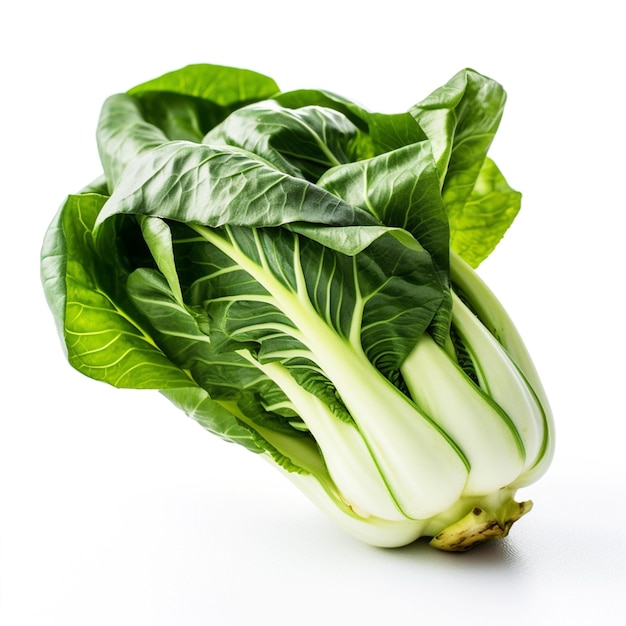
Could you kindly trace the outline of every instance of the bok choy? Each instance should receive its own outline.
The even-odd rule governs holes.
[[[463,70],[403,114],[378,114],[333,93],[317,90],[280,91],[274,80],[252,71],[209,65],[191,65],[112,96],[104,102],[96,134],[103,175],[64,201],[42,243],[42,282],[71,366],[84,374],[117,387],[158,390],[204,428],[269,460],[354,537],[378,546],[402,546],[426,535],[442,550],[464,550],[485,539],[503,536],[532,503],[514,501],[516,490],[538,479],[552,460],[553,428],[546,396],[524,345],[508,315],[474,270],[496,246],[520,209],[520,194],[511,188],[487,153],[501,118],[506,95],[500,84],[472,70]]]

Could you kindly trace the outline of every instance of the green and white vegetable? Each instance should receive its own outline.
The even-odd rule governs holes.
[[[69,196],[49,227],[42,249],[42,281],[71,365],[83,374],[118,387],[158,390],[208,430],[267,458],[349,533],[377,546],[401,546],[427,535],[442,549],[463,550],[487,538],[502,536],[531,505],[514,501],[515,491],[542,476],[553,453],[553,426],[544,391],[517,331],[501,305],[473,270],[494,249],[520,208],[520,194],[511,189],[487,152],[501,118],[506,95],[499,83],[466,69],[404,114],[377,114],[335,94],[316,90],[280,91],[272,79],[251,71],[195,64],[143,84],[105,101],[96,135],[104,175],[79,193]]]

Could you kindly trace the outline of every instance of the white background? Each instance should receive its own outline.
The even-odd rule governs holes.
[[[2,403],[0,426],[0,622],[3,626],[329,624],[481,624],[624,623],[626,576],[624,409],[623,247],[625,220],[624,44],[619,4],[613,1],[577,2],[316,2],[191,2],[154,3],[112,0],[97,4],[60,0],[56,2],[27,2],[4,9],[0,57],[1,257]],[[402,112],[467,65],[502,82],[510,98],[492,154],[513,186],[524,192],[523,212],[481,272],[517,322],[549,392],[557,422],[558,448],[547,476],[520,495],[534,499],[535,509],[515,526],[509,538],[463,555],[440,554],[421,542],[401,550],[375,550],[346,537],[281,476],[255,456],[206,434],[156,393],[116,390],[81,377],[66,365],[39,283],[38,255],[45,228],[66,194],[77,190],[100,173],[94,136],[100,105],[108,95],[196,61],[247,67],[272,76],[284,90],[301,87],[326,88],[384,112]]]

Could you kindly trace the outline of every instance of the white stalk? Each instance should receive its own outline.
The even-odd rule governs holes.
[[[384,548],[392,548],[404,546],[414,542],[423,534],[427,521],[417,521],[404,519],[400,521],[391,521],[374,517],[364,518],[355,515],[340,502],[334,499],[324,487],[313,475],[288,472],[279,467],[287,478],[305,494],[317,507],[327,515],[341,528],[356,539],[371,545]]]
[[[480,320],[503,347],[517,366],[529,384],[541,407],[543,418],[543,439],[539,455],[535,460],[535,464],[523,473],[514,485],[519,487],[532,483],[542,475],[551,463],[554,453],[554,427],[552,413],[545,391],[529,353],[518,331],[510,317],[495,295],[473,269],[457,254],[451,251],[450,259],[451,278],[469,300]]]
[[[544,420],[543,409],[526,381],[507,353],[478,319],[453,292],[453,324],[459,333],[474,363],[481,387],[506,413],[512,421],[523,442],[526,453],[526,461],[522,470],[526,470],[533,466],[541,450],[544,438]]]
[[[319,446],[329,473],[346,504],[358,515],[365,518],[374,516],[390,520],[406,520],[395,504],[363,439],[354,425],[343,421],[333,414],[329,407],[316,396],[301,387],[281,363],[275,362],[261,364],[246,351],[238,351],[242,356],[260,370],[281,388],[311,432]]]
[[[473,383],[443,349],[439,347],[427,333],[420,340],[403,364],[401,370],[412,397],[426,413],[457,442],[470,464],[470,471],[464,495],[482,495],[491,493],[507,485],[519,475],[524,463],[524,455],[520,440],[507,417]]]
[[[318,361],[329,378],[335,385],[345,405],[353,417],[400,508],[406,516],[415,519],[426,519],[451,506],[463,492],[468,474],[468,468],[461,452],[448,434],[438,429],[417,407],[386,379],[364,358],[360,358],[345,344],[343,355],[333,350],[318,356]]]

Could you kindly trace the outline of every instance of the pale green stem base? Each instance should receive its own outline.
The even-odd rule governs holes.
[[[495,513],[475,506],[466,516],[438,533],[430,542],[431,546],[442,550],[460,552],[466,551],[481,543],[492,539],[506,537],[512,525],[532,508],[532,501],[527,501],[519,503],[512,500]]]

